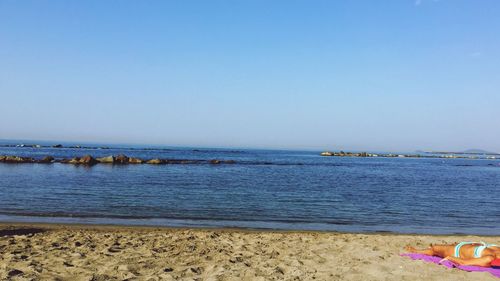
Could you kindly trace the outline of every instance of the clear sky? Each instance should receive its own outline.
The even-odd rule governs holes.
[[[417,149],[456,150],[479,148],[500,152],[500,0],[416,0],[296,1],[290,0],[204,1],[142,1],[112,0],[78,1],[56,0],[18,1],[0,0],[0,139],[23,139],[175,145],[185,146],[413,151]]]

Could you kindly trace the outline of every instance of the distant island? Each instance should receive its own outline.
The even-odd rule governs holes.
[[[374,157],[397,158],[441,158],[474,159],[500,159],[500,154],[495,153],[459,152],[429,152],[419,151],[415,154],[402,154],[384,153],[380,154],[376,153],[360,152],[346,152],[342,151],[336,152],[329,151],[325,151],[319,154],[322,156],[343,157]],[[480,156],[486,156],[484,157],[478,157]]]
[[[459,154],[468,155],[466,154],[473,155],[500,155],[500,153],[487,151],[486,150],[478,149],[470,149],[463,151],[459,152],[441,151],[416,151],[419,152],[435,154]]]
[[[484,150],[478,149],[469,149],[462,152],[465,154],[497,154],[494,152],[489,152]]]

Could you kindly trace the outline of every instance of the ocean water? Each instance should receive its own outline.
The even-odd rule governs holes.
[[[98,157],[123,153],[129,156],[144,158],[192,159],[208,160],[212,159],[235,160],[236,164],[213,165],[209,164],[173,165],[99,165],[88,167],[63,164],[0,164],[0,221],[88,223],[139,225],[260,228],[275,229],[446,234],[454,233],[492,235],[500,235],[500,160],[376,158],[351,158],[321,157],[318,152],[251,150],[195,149],[144,150],[140,148],[130,149],[9,148],[0,147],[0,155],[73,157],[88,154]]]

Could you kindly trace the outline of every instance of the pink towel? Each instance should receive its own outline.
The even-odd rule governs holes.
[[[432,256],[430,256],[422,254],[411,253],[407,253],[405,254],[401,254],[401,256],[406,256],[414,260],[423,260],[427,262],[431,262],[436,264],[440,264],[449,268],[457,268],[466,271],[473,272],[471,271],[484,272],[488,272],[492,274],[494,276],[500,278],[500,269],[496,269],[489,267],[471,266],[459,265],[452,262],[448,260],[446,260],[441,263],[438,262],[443,258]]]

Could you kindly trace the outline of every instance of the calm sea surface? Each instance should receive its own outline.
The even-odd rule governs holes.
[[[408,233],[459,233],[500,235],[500,160],[367,158],[320,157],[317,152],[241,150],[213,150],[173,149],[169,150],[113,149],[0,148],[0,155],[73,157],[88,154],[98,157],[123,153],[129,156],[144,158],[205,159],[236,160],[236,164],[215,165],[205,164],[181,165],[99,165],[87,167],[64,164],[0,164],[0,221],[95,223],[180,226],[273,228],[280,229],[354,231],[368,232],[381,231]]]

